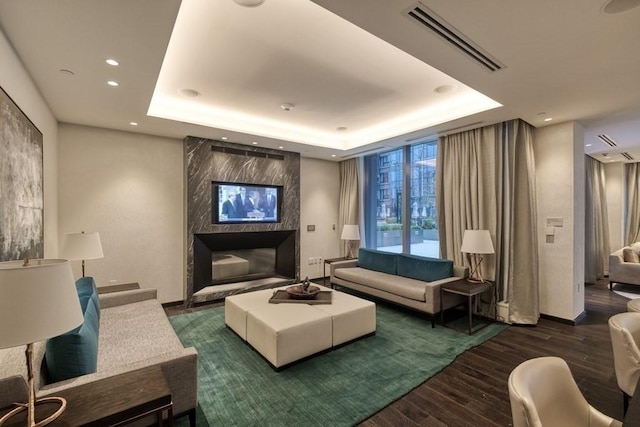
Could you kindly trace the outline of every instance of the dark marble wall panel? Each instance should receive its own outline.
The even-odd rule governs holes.
[[[187,211],[187,301],[190,301],[193,291],[193,254],[194,234],[296,230],[296,247],[295,251],[296,279],[299,279],[299,234],[300,212],[300,155],[296,153],[242,145],[188,136],[184,141],[187,178],[186,204]],[[212,181],[283,186],[283,193],[280,223],[259,224],[255,223],[231,224],[212,224]],[[217,149],[224,149],[228,152],[221,152]]]

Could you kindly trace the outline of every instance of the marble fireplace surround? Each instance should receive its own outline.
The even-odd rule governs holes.
[[[298,153],[255,147],[189,136],[184,139],[184,151],[187,177],[186,200],[187,233],[187,255],[186,301],[190,304],[194,302],[194,294],[204,286],[217,287],[212,275],[212,255],[219,251],[276,248],[275,276],[288,278],[292,281],[299,279],[300,263],[299,232],[300,214],[300,157]],[[212,224],[213,199],[212,186],[213,181],[230,182],[249,185],[254,184],[283,186],[281,221],[276,223]],[[210,298],[199,296],[195,302],[224,298],[224,293],[215,292]],[[230,293],[236,293],[243,290],[234,289]]]

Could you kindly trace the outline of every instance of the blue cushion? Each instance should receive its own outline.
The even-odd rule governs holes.
[[[429,282],[439,280],[453,276],[453,261],[449,260],[416,256],[410,255],[402,254],[398,255],[397,268],[397,274],[401,276]]]
[[[100,304],[98,290],[93,277],[80,277],[76,282],[76,286],[82,309],[83,313],[85,311],[88,299],[92,300],[97,310],[98,320],[100,317]]]
[[[97,362],[100,314],[100,305],[98,291],[93,277],[82,277],[76,281],[77,292],[84,318],[83,324],[73,330],[54,338],[47,340],[45,356],[49,382],[55,382],[95,372],[97,368]]]
[[[47,340],[45,356],[49,383],[96,372],[97,368],[97,363],[99,328],[98,310],[90,297],[86,301],[83,324],[71,331],[57,337]]]
[[[396,264],[397,254],[363,248],[360,248],[358,258],[358,266],[371,270],[382,272],[395,275],[397,270]]]

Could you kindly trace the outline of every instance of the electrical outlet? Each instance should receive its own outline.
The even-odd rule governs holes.
[[[313,263],[313,258],[308,258],[308,265],[312,265]]]
[[[109,282],[111,285],[116,284],[118,281],[115,279],[110,279]]]

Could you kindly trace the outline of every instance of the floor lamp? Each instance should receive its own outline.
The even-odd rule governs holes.
[[[352,259],[355,258],[353,254],[352,241],[359,241],[360,239],[359,229],[358,225],[344,224],[341,239],[347,241],[348,252],[347,257]]]
[[[42,426],[56,419],[66,409],[66,400],[60,397],[46,397],[35,400],[34,371],[40,366],[33,366],[33,343],[45,340],[67,332],[82,324],[83,317],[73,275],[69,261],[63,260],[28,259],[24,261],[0,262],[0,337],[0,349],[26,345],[26,357],[29,395],[27,403],[18,403],[16,407],[0,419],[0,425],[17,413],[27,410],[27,418],[28,426]],[[35,405],[43,402],[56,402],[61,406],[55,413],[43,420],[36,423],[35,412]]]
[[[465,230],[461,248],[461,252],[469,254],[471,267],[470,274],[468,280],[474,283],[484,283],[481,271],[481,264],[483,260],[482,254],[494,254],[494,249],[490,235],[488,230]]]
[[[100,237],[98,232],[90,232],[86,233],[84,232],[72,233],[66,234],[61,251],[61,257],[65,259],[74,260],[82,260],[82,276],[85,277],[85,260],[90,259],[98,259],[104,257]]]

